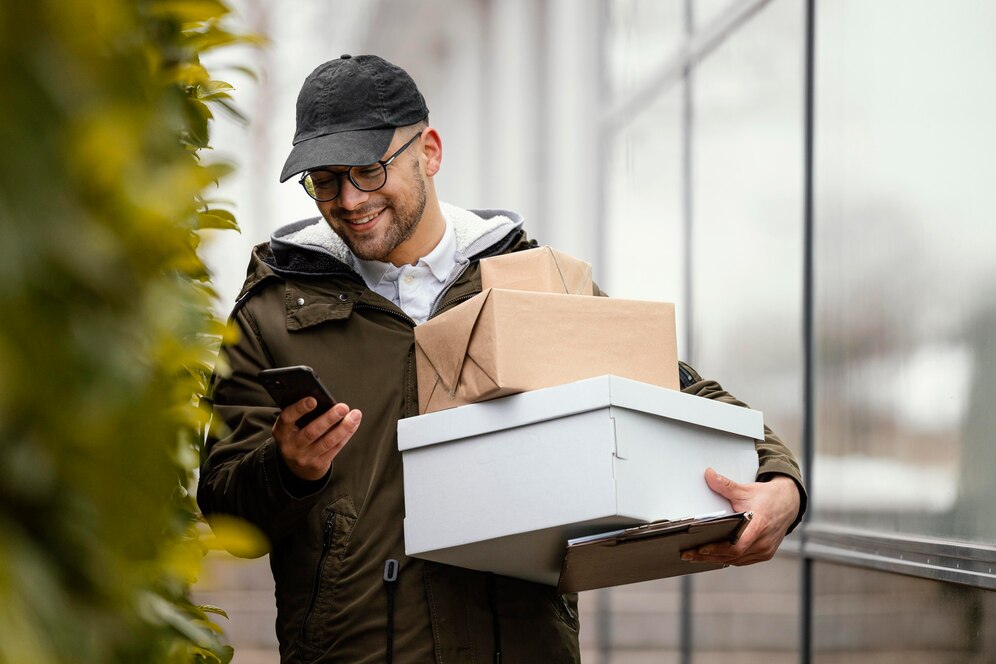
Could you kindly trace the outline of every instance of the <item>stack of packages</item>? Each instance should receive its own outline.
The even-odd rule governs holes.
[[[418,557],[558,586],[565,592],[710,569],[709,565],[681,565],[677,551],[697,542],[732,535],[744,520],[727,518],[732,512],[728,502],[709,491],[702,477],[707,465],[738,481],[751,481],[757,468],[754,440],[763,438],[763,423],[759,412],[682,394],[678,389],[674,304],[594,297],[589,264],[546,247],[480,261],[483,292],[415,329],[420,416],[399,421],[399,447],[404,459],[406,554]],[[646,556],[638,546],[618,547],[619,538],[661,520],[684,534],[671,540],[670,564],[661,567],[659,546]],[[719,527],[708,520],[685,521],[685,516],[718,515]]]
[[[547,247],[481,260],[482,293],[416,329],[416,356],[421,414],[607,374],[678,390],[674,304],[594,297],[590,264]]]

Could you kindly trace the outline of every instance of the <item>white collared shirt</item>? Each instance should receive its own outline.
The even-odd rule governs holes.
[[[354,265],[369,288],[394,303],[419,324],[424,323],[430,315],[432,305],[443,289],[457,265],[455,235],[451,225],[447,219],[442,238],[433,250],[414,265],[395,266],[388,262],[364,260],[354,257]]]

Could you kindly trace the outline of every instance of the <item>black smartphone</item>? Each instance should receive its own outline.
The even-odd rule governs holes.
[[[300,365],[263,370],[258,375],[259,381],[279,407],[283,409],[309,396],[316,398],[317,406],[297,420],[296,427],[302,428],[334,406],[337,402],[322,383],[314,370],[308,366]]]

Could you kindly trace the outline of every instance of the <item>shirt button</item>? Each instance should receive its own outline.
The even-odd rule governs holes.
[[[415,279],[414,275],[409,274],[404,277],[404,282],[409,285],[413,283]]]

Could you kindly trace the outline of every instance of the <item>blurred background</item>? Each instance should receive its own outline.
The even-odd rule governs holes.
[[[466,207],[506,207],[524,213],[530,236],[594,263],[598,284],[615,296],[677,303],[680,356],[759,410],[804,463],[812,500],[807,520],[769,564],[582,594],[582,641],[585,663],[742,662],[996,662],[996,236],[993,156],[996,146],[996,3],[986,0],[939,3],[926,0],[460,0],[277,3],[241,0],[232,4],[249,26],[271,40],[265,49],[231,49],[207,63],[238,88],[237,103],[250,119],[248,125],[218,123],[214,149],[241,165],[218,194],[232,201],[243,232],[218,234],[206,249],[225,314],[240,289],[250,249],[283,224],[318,213],[294,180],[280,185],[277,176],[292,143],[296,94],[315,66],[343,54],[375,53],[406,68],[418,82],[444,143],[443,169],[435,180],[442,199]],[[211,554],[210,569],[196,589],[199,600],[225,607],[237,664],[277,661],[272,586],[265,559],[248,562]],[[259,73],[256,81],[225,69],[244,65]]]

